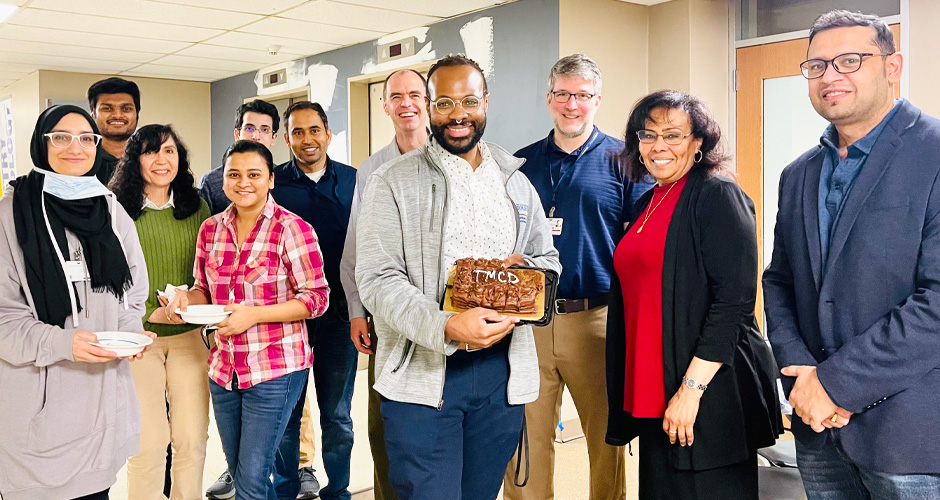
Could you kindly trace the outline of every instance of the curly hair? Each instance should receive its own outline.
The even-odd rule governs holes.
[[[170,125],[151,124],[140,128],[130,137],[123,156],[108,187],[114,192],[118,201],[132,219],[136,221],[143,213],[143,206],[145,198],[144,188],[145,182],[141,173],[140,157],[144,154],[158,152],[165,140],[172,139],[177,147],[179,162],[176,177],[171,181],[170,189],[174,197],[173,215],[176,220],[183,220],[197,212],[202,201],[195,186],[194,174],[190,171],[187,149]]]
[[[692,137],[703,139],[701,146],[702,159],[693,166],[693,170],[703,170],[710,176],[722,174],[733,176],[727,168],[728,156],[720,148],[721,131],[717,122],[699,99],[689,94],[673,90],[660,90],[641,98],[634,106],[628,119],[624,140],[625,145],[620,154],[620,159],[625,168],[627,176],[634,182],[640,182],[649,174],[640,154],[638,131],[645,129],[652,112],[657,108],[681,110],[688,114],[692,128]]]
[[[429,83],[433,74],[439,69],[443,67],[466,66],[470,66],[480,73],[483,78],[483,89],[484,93],[488,93],[486,75],[478,63],[463,54],[449,54],[436,62],[428,71],[426,81],[426,92],[429,97],[430,93]]]

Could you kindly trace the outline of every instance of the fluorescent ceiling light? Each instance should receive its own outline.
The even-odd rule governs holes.
[[[16,11],[18,7],[16,5],[6,4],[0,3],[0,23],[2,23],[12,15]]]

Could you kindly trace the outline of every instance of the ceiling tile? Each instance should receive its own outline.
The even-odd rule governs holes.
[[[86,69],[101,72],[121,71],[129,69],[137,65],[136,63],[113,61],[85,59],[70,57],[53,56],[49,55],[14,53],[4,51],[0,53],[0,61],[12,63],[29,64],[33,64],[43,68],[47,65],[63,66]]]
[[[370,31],[310,22],[274,17],[259,21],[239,29],[239,31],[259,34],[282,33],[289,33],[293,38],[330,43],[341,45],[347,45],[375,39],[385,34],[384,32]]]
[[[57,11],[107,16],[117,19],[127,19],[179,25],[225,29],[232,29],[259,19],[258,15],[236,12],[226,9],[212,9],[185,5],[169,4],[152,1],[140,0],[33,0],[29,7]]]
[[[207,58],[220,59],[249,62],[253,63],[260,67],[301,58],[303,55],[285,53],[283,50],[273,57],[265,51],[237,48],[230,46],[226,47],[203,44],[198,44],[178,52],[178,55],[190,56],[196,58]]]
[[[246,72],[256,70],[260,65],[256,63],[232,60],[213,59],[201,57],[191,57],[180,55],[169,55],[158,59],[150,61],[152,64],[190,68],[220,70],[227,71]]]
[[[11,71],[7,70],[6,65],[4,65],[4,70],[0,70],[0,79],[13,79],[15,80],[23,77],[29,74],[29,71]]]
[[[118,48],[142,52],[161,53],[165,54],[177,51],[191,45],[191,43],[165,40],[155,40],[111,35],[96,33],[91,33],[12,25],[1,25],[0,30],[0,39],[5,39],[56,43],[104,48]]]
[[[510,3],[504,0],[436,0],[432,2],[425,0],[397,0],[393,3],[386,0],[341,0],[346,3],[372,7],[377,7],[399,11],[438,17],[451,17],[473,11],[501,4]]]
[[[3,48],[5,52],[12,53],[49,55],[64,57],[72,57],[86,59],[140,63],[149,62],[160,55],[152,53],[137,52],[124,50],[84,47],[76,45],[71,45],[12,40],[3,40]]]
[[[35,64],[23,63],[19,63],[5,62],[1,65],[4,71],[16,72],[29,74],[37,70],[39,66]]]
[[[304,40],[300,40],[264,34],[236,32],[228,32],[205,42],[205,44],[217,46],[228,46],[247,49],[267,51],[267,47],[274,45],[280,45],[280,53],[295,54],[299,56],[319,53],[338,48],[341,44],[326,43]]]
[[[278,13],[309,1],[310,0],[266,0],[262,1],[252,0],[198,0],[199,6],[204,7],[211,8],[263,15],[270,15]],[[159,0],[165,3],[185,5],[191,5],[193,0]]]
[[[150,73],[170,76],[187,77],[195,77],[215,80],[243,73],[239,71],[226,71],[213,69],[199,68],[189,68],[151,64],[145,64],[130,69],[126,69],[127,72],[144,73]]]
[[[192,76],[169,75],[165,74],[145,72],[128,71],[119,73],[120,76],[131,76],[152,78],[165,79],[188,81],[211,82],[215,81],[217,78],[207,78]]]
[[[353,5],[324,0],[307,3],[278,15],[278,17],[342,26],[385,32],[394,32],[418,26],[426,25],[440,20],[440,18],[357,5]]]
[[[27,8],[10,21],[9,24],[75,31],[83,31],[96,32],[105,31],[110,35],[115,35],[178,41],[185,42],[195,42],[207,39],[224,32],[223,30],[139,21],[127,19],[116,22],[114,18]]]

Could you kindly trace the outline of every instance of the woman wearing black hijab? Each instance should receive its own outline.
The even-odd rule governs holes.
[[[140,413],[128,364],[111,352],[91,344],[98,339],[93,332],[143,330],[141,320],[148,291],[146,268],[133,222],[107,189],[96,179],[101,137],[91,117],[76,106],[55,106],[44,111],[37,121],[31,143],[32,172],[15,180],[13,194],[0,200],[0,422],[0,495],[5,499],[105,499],[119,469],[138,450]]]

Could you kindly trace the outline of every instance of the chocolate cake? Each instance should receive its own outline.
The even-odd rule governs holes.
[[[481,259],[465,258],[457,261],[453,285],[452,306],[462,309],[469,309],[475,307],[482,307],[502,312],[510,312],[524,314],[533,314],[539,311],[536,302],[537,295],[543,290],[545,281],[543,273],[533,270],[504,268],[500,259]]]

